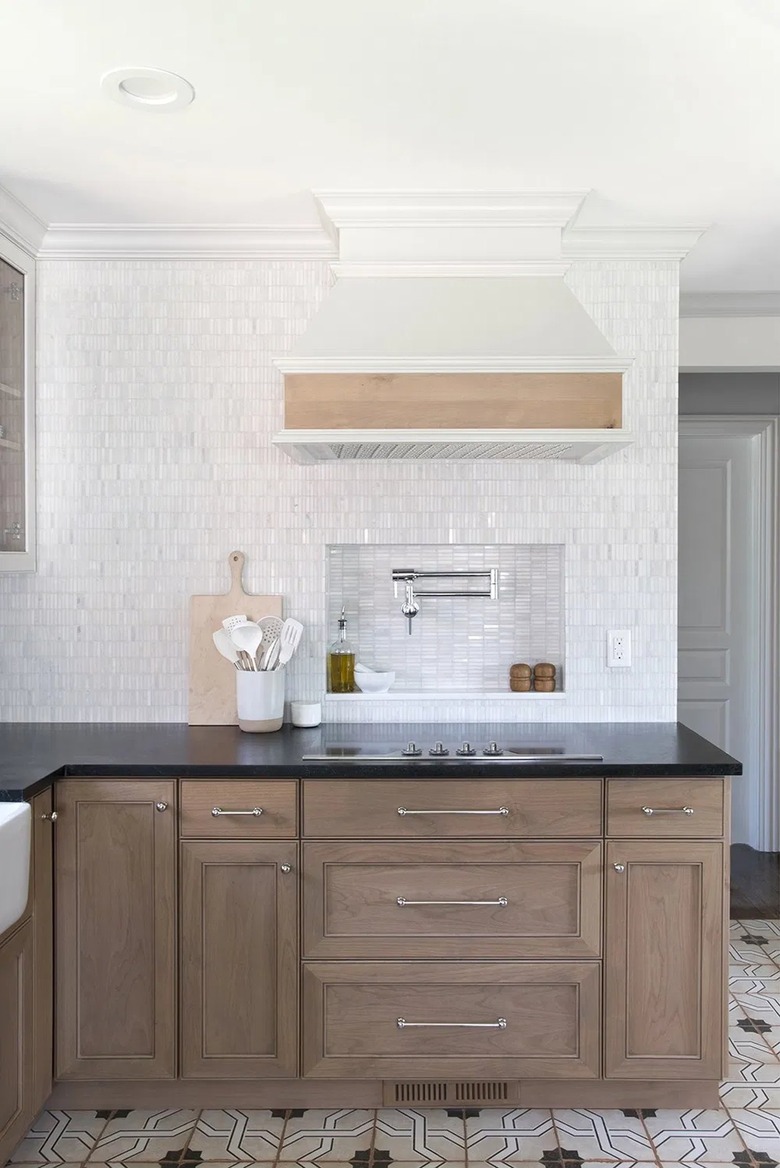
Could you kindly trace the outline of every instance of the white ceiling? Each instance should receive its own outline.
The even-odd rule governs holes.
[[[311,189],[387,189],[592,190],[580,224],[671,223],[713,225],[683,266],[688,291],[780,290],[780,0],[383,0],[129,0],[124,5],[98,0],[22,0],[0,5],[0,182],[45,221],[59,223],[130,223],[295,224],[316,222]],[[198,94],[192,107],[170,114],[127,109],[100,94],[101,74],[124,65],[165,67],[191,80]]]

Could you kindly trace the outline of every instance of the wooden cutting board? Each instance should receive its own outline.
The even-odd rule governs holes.
[[[283,597],[276,595],[251,595],[243,591],[242,574],[245,557],[241,551],[233,551],[227,559],[232,580],[230,590],[224,595],[191,596],[189,644],[190,648],[188,721],[190,725],[226,725],[237,724],[234,666],[220,655],[213,642],[212,635],[221,625],[222,620],[231,615],[246,614],[249,619],[256,620],[265,615],[282,616]]]

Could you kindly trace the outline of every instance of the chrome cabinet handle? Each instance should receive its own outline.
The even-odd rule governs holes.
[[[621,873],[625,871],[625,864],[621,863],[613,863],[613,867],[615,871]]]
[[[493,906],[506,907],[508,904],[508,897],[502,896],[494,900],[409,900],[400,896],[396,898],[396,902],[399,907],[424,905],[455,906]]]
[[[286,874],[292,872],[292,866],[287,863],[281,863],[280,868],[281,872]]]
[[[226,816],[251,816],[258,817],[263,814],[263,809],[258,807],[248,810],[225,810],[219,807],[213,807],[211,813],[213,817]]]
[[[434,809],[414,810],[403,807],[398,807],[397,812],[398,816],[415,815],[494,815],[507,816],[511,813],[507,807],[502,806],[495,810],[438,810]]]
[[[685,806],[677,808],[673,807],[666,807],[654,808],[646,806],[642,806],[641,810],[647,816],[651,816],[655,814],[684,814],[689,816],[694,814],[694,809],[689,806]]]
[[[155,807],[158,812],[164,812],[168,807],[168,803],[164,801],[156,802]]]
[[[508,1024],[506,1018],[500,1017],[495,1022],[479,1023],[455,1022],[410,1022],[401,1017],[396,1020],[397,1029],[412,1028],[464,1028],[497,1029],[506,1029]]]
[[[57,821],[58,817],[58,811],[53,811],[50,813],[41,813],[41,820],[45,821],[49,821],[53,823]]]

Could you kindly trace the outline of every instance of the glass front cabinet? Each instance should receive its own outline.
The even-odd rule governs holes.
[[[34,392],[35,368],[35,260],[0,233],[0,570],[35,570],[35,415]]]

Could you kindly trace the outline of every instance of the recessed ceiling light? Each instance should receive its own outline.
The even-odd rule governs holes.
[[[101,88],[104,94],[114,100],[135,108],[167,113],[184,107],[193,102],[195,95],[194,87],[185,79],[167,70],[145,67],[128,67],[108,71],[101,77]]]

